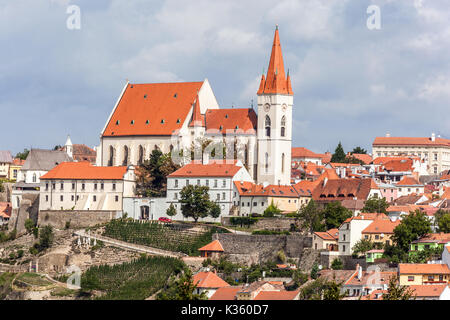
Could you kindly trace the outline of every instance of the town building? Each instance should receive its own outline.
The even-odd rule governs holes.
[[[15,158],[11,164],[10,163],[9,172],[9,179],[12,180],[17,180],[19,173],[21,169],[25,162],[25,160]]]
[[[334,228],[324,232],[314,232],[313,237],[313,246],[314,250],[316,250],[338,251],[338,249],[339,229],[335,228]]]
[[[414,178],[412,177],[404,177],[395,185],[398,189],[398,194],[397,192],[398,197],[410,195],[411,193],[420,194],[424,193],[424,188],[425,186]]]
[[[219,259],[222,255],[224,251],[223,247],[220,242],[219,240],[215,240],[210,243],[198,249],[200,252],[200,256],[206,258],[215,259]]]
[[[216,273],[212,272],[199,272],[193,276],[193,282],[196,286],[195,291],[194,289],[194,294],[200,294],[205,292],[208,298],[211,298],[214,294],[219,288],[229,287],[230,285],[219,277]]]
[[[400,220],[392,221],[389,219],[378,219],[380,220],[375,220],[367,227],[362,231],[362,238],[376,244],[378,244],[381,246],[387,245],[391,245],[392,243],[391,237],[393,236],[395,227],[400,224]]]
[[[96,163],[96,151],[93,149],[83,144],[72,144],[72,142],[70,138],[70,136],[68,136],[65,144],[60,150],[65,152],[74,160],[72,161],[78,162],[87,161],[95,165]]]
[[[0,178],[7,179],[9,179],[9,172],[10,166],[13,162],[13,158],[10,152],[8,151],[4,151],[0,150]]]
[[[443,249],[447,244],[450,244],[450,233],[437,233],[433,234],[429,234],[419,239],[412,242],[410,246],[409,256],[415,256],[418,252],[429,249],[434,249],[439,248]]]
[[[11,216],[12,210],[11,204],[8,202],[0,202],[0,225],[7,224]]]
[[[376,137],[372,145],[372,151],[374,159],[378,157],[397,156],[413,156],[418,157],[426,162],[428,166],[428,175],[437,175],[442,172],[450,169],[450,140],[438,137],[433,133],[430,138],[424,137],[392,137],[388,134],[384,137]]]
[[[127,167],[99,167],[91,165],[89,162],[63,162],[44,175],[40,177],[40,196],[39,207],[40,211],[45,210],[75,210],[116,211],[121,215],[123,208],[123,198],[133,196],[135,187],[135,175],[133,166]]]
[[[421,264],[403,263],[398,264],[399,284],[408,286],[413,285],[422,285],[427,284],[431,285],[436,284],[448,284],[450,279],[450,270],[448,264]]]
[[[97,149],[97,164],[104,166],[138,165],[150,157],[152,150],[158,149],[165,153],[172,152],[172,157],[184,164],[201,159],[203,153],[214,154],[214,159],[222,159],[224,140],[226,145],[225,158],[240,160],[248,170],[251,178],[259,183],[289,185],[290,181],[293,94],[289,73],[285,73],[278,28],[275,32],[267,74],[262,76],[259,88],[257,92],[258,116],[253,108],[236,108],[220,109],[208,80],[201,82],[134,84],[127,82],[101,133],[100,144]],[[204,150],[198,147],[208,141],[213,142]]]

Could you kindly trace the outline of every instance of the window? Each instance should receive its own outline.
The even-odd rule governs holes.
[[[270,133],[271,129],[271,121],[269,116],[267,114],[265,120],[265,124],[266,136],[269,137],[270,137],[271,131]]]
[[[217,193],[216,196],[216,200],[220,200],[220,193]]]
[[[344,244],[342,247],[342,251],[345,252],[346,251],[346,247]]]
[[[369,237],[370,236],[366,235],[363,237],[367,240]]]
[[[60,197],[60,201],[63,202],[64,198],[62,194]]]
[[[71,197],[71,201],[74,201],[75,198],[73,194]]]
[[[119,196],[116,195],[115,198],[115,202],[118,202],[119,200]]]
[[[178,186],[178,181],[179,180],[175,179],[174,182],[176,189]]]
[[[285,133],[286,119],[284,115],[281,120],[281,137],[285,137]]]
[[[54,183],[52,183],[52,189],[55,190],[56,188],[56,184]]]
[[[47,182],[46,185],[45,189],[47,192],[49,185]]]
[[[37,179],[36,174],[33,174],[32,179],[33,183],[36,183]]]
[[[282,164],[281,162],[282,169],[282,173],[284,173],[284,169],[285,159],[285,154],[283,153],[281,158]]]
[[[253,205],[255,208],[257,206],[257,202],[254,202]]]
[[[46,201],[47,203],[49,199],[49,198],[47,194],[45,197]]]
[[[347,235],[343,234],[342,239],[342,241],[345,241],[346,240],[346,236]]]
[[[93,196],[93,201],[96,202],[97,198],[96,199],[96,195]]]
[[[222,195],[222,200],[225,200],[226,196],[225,192],[223,192]]]
[[[94,183],[94,190],[97,190],[97,183]]]
[[[408,280],[409,282],[414,281],[414,276],[408,276]]]
[[[101,190],[104,190],[104,184],[103,181],[100,185]]]
[[[200,179],[197,179],[197,185],[200,186]]]
[[[174,193],[174,199],[177,200],[177,198],[178,194],[176,193]]]
[[[226,180],[223,180],[222,186],[225,187],[226,187]]]
[[[439,281],[442,282],[444,280],[443,275],[439,275]]]
[[[72,183],[71,186],[72,190],[76,189],[75,188],[75,183]]]
[[[428,281],[434,281],[434,275],[428,275]]]
[[[124,146],[124,151],[122,164],[123,166],[127,166],[128,165],[129,157],[129,148],[126,146]]]
[[[112,190],[116,190],[116,183],[113,183],[112,186]]]
[[[214,180],[214,187],[217,188],[218,184],[218,180]]]
[[[85,183],[82,183],[81,189],[84,190],[85,190]]]
[[[379,240],[379,235],[375,235],[375,239],[378,240]]]
[[[268,161],[269,161],[268,157],[268,153],[266,151],[265,156],[265,172],[268,173]]]

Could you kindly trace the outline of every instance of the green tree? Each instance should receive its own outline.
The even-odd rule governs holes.
[[[336,270],[342,270],[343,268],[343,264],[342,259],[341,261],[338,257],[337,259],[334,259],[331,265],[331,269]]]
[[[397,275],[394,276],[390,278],[388,288],[386,293],[382,295],[383,300],[410,300],[414,298],[412,289],[411,289],[407,286],[402,286],[399,284],[399,280]]]
[[[211,206],[209,212],[209,216],[210,216],[215,219],[219,217],[221,213],[221,211],[220,206],[216,203],[211,203]]]
[[[167,185],[167,176],[175,171],[179,168],[172,160],[170,153],[164,155],[160,150],[156,149],[152,151],[149,160],[145,160],[136,170],[136,194],[147,197],[162,197],[166,195]]]
[[[344,207],[343,207],[339,201],[334,201],[332,202],[327,204],[323,212],[325,219],[326,229],[328,230],[334,228],[339,228],[340,225],[347,219],[352,217],[352,212]]]
[[[21,152],[17,153],[15,157],[22,160],[26,160],[27,157],[29,153],[29,150],[25,148],[23,151],[24,152]]]
[[[189,218],[193,218],[196,223],[198,219],[208,216],[212,203],[209,198],[209,187],[205,186],[189,185],[184,187],[180,192],[180,196],[181,210],[184,217]]]
[[[435,224],[438,228],[438,232],[449,233],[450,233],[450,212],[439,209],[435,214]]]
[[[175,216],[177,213],[175,206],[172,204],[171,203],[169,207],[166,211],[166,215],[170,216],[171,217]]]
[[[313,279],[317,279],[319,270],[318,264],[316,263],[315,263],[312,268],[311,270],[310,277]]]
[[[266,208],[263,214],[264,217],[275,217],[273,216],[277,215],[281,214],[281,210],[274,204],[273,199],[271,203],[267,208]]]
[[[36,224],[35,224],[33,220],[28,218],[28,219],[25,220],[24,225],[27,232],[27,233],[31,233]]]
[[[202,292],[201,294],[194,293],[197,286],[193,281],[192,272],[186,267],[184,271],[177,280],[174,276],[169,282],[168,286],[159,293],[156,298],[158,300],[207,300],[206,292]]]
[[[54,237],[53,230],[52,226],[48,225],[46,225],[39,230],[39,245],[41,249],[42,250],[46,249],[52,246]]]
[[[351,154],[367,154],[367,150],[366,150],[359,146],[355,147],[351,152]]]
[[[375,248],[375,244],[371,241],[367,239],[361,239],[357,242],[356,242],[352,249],[353,253],[356,254],[365,254],[366,252]]]
[[[337,146],[333,155],[332,154],[331,162],[336,163],[345,163],[346,161],[346,155],[345,153],[342,145],[340,141],[338,145],[339,146]]]
[[[324,289],[323,296],[323,300],[342,300],[348,294],[344,293],[341,293],[342,283],[343,282],[337,283],[334,278],[333,281],[327,281],[327,282]]]
[[[409,251],[409,247],[412,241],[417,240],[421,237],[427,234],[432,232],[431,228],[431,224],[427,216],[419,210],[414,211],[409,213],[394,230],[394,234],[391,239],[396,243],[396,245],[406,253]]]
[[[302,206],[299,210],[297,215],[300,221],[300,225],[302,229],[306,229],[311,233],[321,231],[326,231],[326,227],[323,221],[324,219],[323,214],[313,199],[311,199],[307,204]]]
[[[363,213],[383,213],[387,214],[387,209],[389,206],[388,201],[387,203],[386,198],[378,198],[374,196],[372,196],[372,197],[365,201],[364,206],[362,210]]]

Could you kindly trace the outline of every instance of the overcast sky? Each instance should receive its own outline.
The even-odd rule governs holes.
[[[256,96],[262,69],[267,70],[275,26],[278,23],[286,70],[290,70],[294,94],[294,117],[293,146],[304,146],[316,152],[333,151],[340,140],[348,152],[356,145],[371,150],[372,139],[390,132],[392,136],[430,136],[432,132],[450,139],[450,9],[448,0],[282,0],[275,1],[247,0],[146,1],[142,0],[0,0],[0,150],[9,150],[13,153],[32,147],[49,148],[64,143],[69,133],[74,143],[83,143],[92,147],[99,144],[99,135],[127,79],[135,83],[209,80],[221,107],[249,107]],[[368,30],[366,23],[369,15],[366,11],[371,4],[379,6],[381,14],[381,30]],[[81,9],[81,30],[67,29],[67,8],[75,4]]]

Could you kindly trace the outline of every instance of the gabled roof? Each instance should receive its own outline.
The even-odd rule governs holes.
[[[299,158],[315,158],[322,159],[324,155],[315,153],[314,152],[306,148],[302,147],[292,147],[291,150],[291,157],[292,159]]]
[[[413,177],[404,176],[396,185],[397,186],[425,186],[422,184]]]
[[[413,167],[413,159],[395,159],[388,161],[380,168],[390,172],[412,172],[414,168]]]
[[[73,153],[72,151],[72,156],[74,161],[88,161],[92,163],[96,163],[96,151],[93,149],[83,144],[73,144],[72,147]],[[65,145],[59,150],[66,152],[67,152],[67,146]]]
[[[294,185],[295,190],[297,191],[300,196],[312,196],[312,194],[315,188],[316,188],[320,181],[313,181],[303,180]]]
[[[322,181],[315,189],[313,193],[313,200],[335,200],[354,199],[354,198],[366,200],[370,192],[372,184],[372,179],[330,179],[332,180]]]
[[[48,172],[39,179],[43,180],[54,179],[68,180],[66,179],[75,180],[119,180],[123,179],[124,175],[127,170],[127,166],[103,167],[92,166],[89,162],[63,162]]]
[[[57,165],[64,162],[68,162],[72,161],[72,157],[71,159],[66,152],[57,150],[31,149],[23,166],[22,165],[22,170],[50,171],[52,169]]]
[[[333,228],[325,232],[314,232],[314,234],[324,240],[333,241],[338,240],[339,236],[339,229],[335,228]]]
[[[224,287],[218,288],[215,292],[209,299],[210,300],[236,300],[236,295],[242,288],[242,286],[231,286],[227,287]]]
[[[290,291],[283,290],[279,291],[262,291],[253,299],[256,300],[294,300],[300,293],[300,289],[296,289],[298,290]]]
[[[428,137],[376,137],[373,143],[373,146],[384,145],[397,145],[420,146],[445,146],[450,147],[450,140],[436,137],[434,142]]]
[[[382,213],[363,213],[361,212],[360,214],[354,217],[349,218],[344,221],[344,223],[351,222],[349,221],[356,220],[375,220],[373,221],[380,220],[389,220],[389,218],[386,214]]]
[[[284,185],[269,185],[265,187],[263,185],[259,185],[251,183],[241,184],[241,181],[235,181],[234,183],[241,197],[242,196],[253,196],[276,197],[293,197],[297,198],[299,195],[294,186]]]
[[[203,115],[201,114],[200,109],[200,102],[198,94],[198,92],[193,106],[193,111],[191,120],[189,124],[189,127],[204,127],[205,125],[205,120]]]
[[[445,264],[413,264],[407,263],[409,264],[404,264],[400,263],[398,266],[400,275],[401,274],[450,274],[450,270],[448,266]]]
[[[254,110],[250,108],[229,108],[225,109],[208,109],[205,114],[206,134],[227,134],[231,133],[248,134],[256,134],[257,126],[257,116]]]
[[[418,240],[413,241],[413,243],[432,243],[432,242],[436,243],[445,244],[450,242],[450,233],[435,233],[431,234],[428,234],[424,236]]]
[[[198,91],[202,88],[203,82],[180,82],[177,83],[128,84],[102,135],[105,136],[124,136],[147,135],[171,135],[177,130],[181,128],[191,109]]]
[[[219,240],[215,240],[210,243],[198,249],[200,251],[218,251],[223,252],[224,250]]]
[[[284,67],[284,65],[279,35],[278,26],[275,31],[271,55],[266,77],[262,77],[259,89],[257,93],[258,95],[265,94],[284,94],[293,95],[289,72],[286,78]]]
[[[173,178],[178,177],[231,177],[235,176],[238,171],[243,167],[236,165],[236,162],[232,163],[228,163],[228,161],[213,160],[206,164],[199,163],[194,161],[182,167],[171,174],[167,177]]]
[[[358,154],[354,153],[350,155],[357,159],[361,161],[365,164],[370,164],[373,160],[371,156],[367,154]]]
[[[0,150],[0,163],[11,163],[13,162],[13,158],[10,152],[11,151],[8,151]]]
[[[415,205],[422,197],[422,195],[419,195],[415,193],[411,193],[411,194],[403,196],[400,197],[392,201],[393,204],[397,206],[407,205],[411,205],[411,204]]]
[[[413,291],[413,295],[420,298],[423,297],[440,297],[440,296],[448,285],[446,284],[435,284],[429,285],[412,285],[408,287]]]
[[[351,286],[358,285],[371,285],[373,284],[378,286],[379,285],[388,284],[391,277],[395,276],[397,272],[393,271],[394,272],[388,271],[380,271],[376,277],[373,276],[376,271],[372,270],[374,271],[363,271],[360,279],[358,279],[357,274],[358,276],[358,272],[356,272],[343,284]]]
[[[193,276],[193,283],[197,285],[198,288],[214,288],[227,287],[230,285],[215,274],[216,273],[210,272],[199,272]]]
[[[420,160],[420,158],[411,157],[407,156],[390,156],[386,157],[376,157],[373,161],[372,163],[375,165],[382,165],[387,163],[391,161],[409,160],[414,159]]]
[[[374,221],[367,227],[362,231],[362,234],[393,234],[394,228],[400,224],[400,220],[393,221],[384,219],[379,219],[381,220],[376,220]]]
[[[16,166],[23,166],[25,164],[25,160],[17,158],[13,159],[13,165]]]

